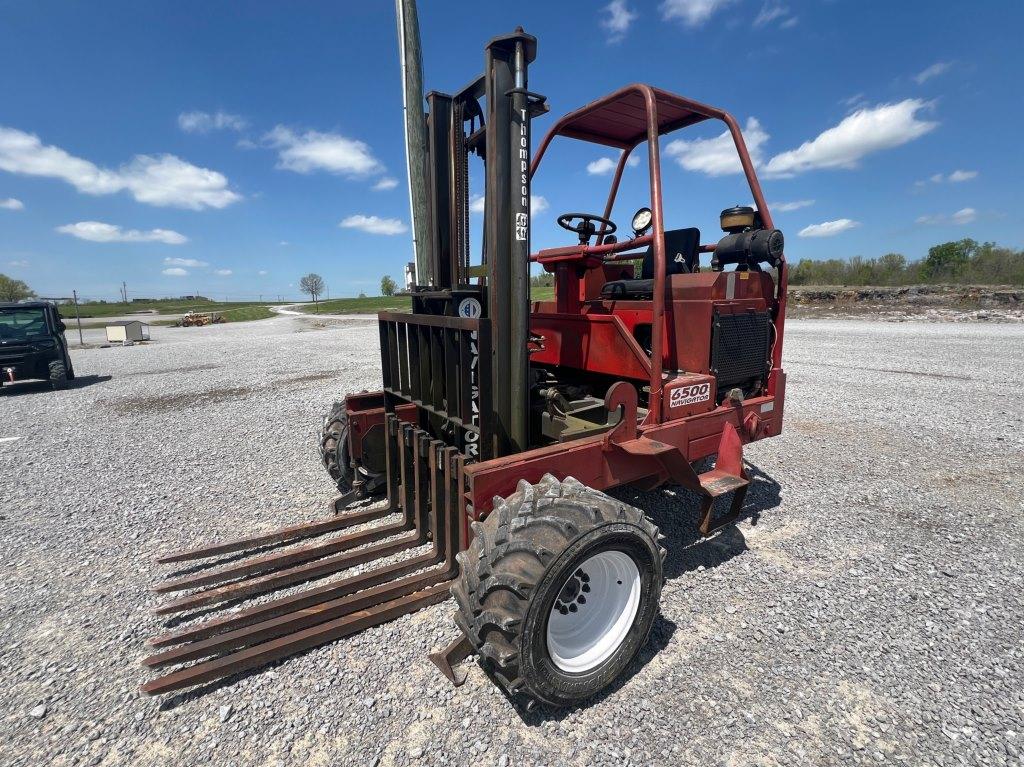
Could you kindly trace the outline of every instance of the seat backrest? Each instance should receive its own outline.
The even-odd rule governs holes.
[[[664,232],[665,243],[666,275],[689,273],[693,271],[698,264],[700,239],[700,230],[696,228],[683,228]],[[654,279],[654,263],[653,246],[649,246],[643,258],[642,273],[642,279]]]

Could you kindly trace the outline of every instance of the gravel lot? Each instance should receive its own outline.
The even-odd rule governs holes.
[[[160,629],[147,588],[167,573],[150,562],[158,551],[298,521],[322,512],[331,490],[314,448],[320,415],[334,396],[379,384],[375,325],[367,319],[336,323],[286,317],[197,329],[155,328],[153,345],[73,351],[80,386],[55,395],[34,384],[0,394],[0,631],[0,765],[680,764],[720,765],[941,764],[1020,764],[1024,751],[1023,528],[1024,326],[796,320],[787,326],[788,408],[784,436],[747,449],[757,480],[743,523],[708,540],[696,539],[696,503],[682,492],[618,493],[648,512],[669,538],[668,580],[653,637],[622,683],[583,710],[519,714],[474,666],[464,688],[451,688],[424,656],[454,636],[450,604],[437,606],[210,690],[158,700],[141,696],[143,640]]]

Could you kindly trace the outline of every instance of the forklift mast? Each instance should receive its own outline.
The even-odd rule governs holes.
[[[393,354],[385,354],[385,394],[388,413],[405,403],[417,404],[421,412],[420,425],[435,437],[457,445],[469,458],[493,458],[520,452],[529,447],[529,385],[528,380],[531,118],[548,110],[544,98],[528,91],[528,67],[536,58],[537,39],[518,28],[513,34],[493,38],[485,48],[484,73],[454,95],[432,91],[426,95],[426,169],[430,243],[426,272],[412,289],[413,315],[383,315],[382,344],[391,344]],[[485,216],[480,263],[471,264],[469,154],[482,158],[485,178]],[[457,347],[468,344],[468,364],[462,365]]]

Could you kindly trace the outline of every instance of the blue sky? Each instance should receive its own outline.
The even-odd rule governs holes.
[[[41,294],[115,298],[124,279],[131,296],[170,296],[199,291],[217,298],[296,297],[298,277],[311,270],[323,274],[334,295],[376,294],[382,273],[399,278],[411,252],[393,2],[375,2],[0,2],[0,271],[26,281]],[[485,41],[520,24],[539,38],[539,58],[531,70],[531,89],[546,94],[556,116],[629,82],[642,81],[725,108],[744,125],[776,223],[786,232],[788,259],[881,255],[892,250],[917,259],[934,243],[966,236],[1020,247],[1024,54],[1017,39],[1024,13],[1021,2],[978,3],[722,0],[478,3],[437,0],[420,3],[426,88],[452,92],[480,73]],[[700,226],[707,242],[718,238],[717,211],[750,199],[731,152],[723,151],[720,126],[705,124],[662,140],[667,226]],[[553,145],[535,180],[534,248],[571,242],[552,222],[560,211],[599,210],[611,176],[603,172],[614,153],[563,139]],[[646,168],[629,168],[614,216],[624,226],[635,208],[647,203]],[[553,120],[550,115],[535,121],[535,143]]]

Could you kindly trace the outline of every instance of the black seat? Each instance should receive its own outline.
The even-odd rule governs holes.
[[[690,273],[696,269],[699,261],[700,230],[695,227],[665,231],[666,275]],[[616,280],[606,283],[602,288],[601,294],[603,298],[620,299],[649,299],[653,296],[654,259],[653,246],[649,246],[643,257],[641,279]]]

